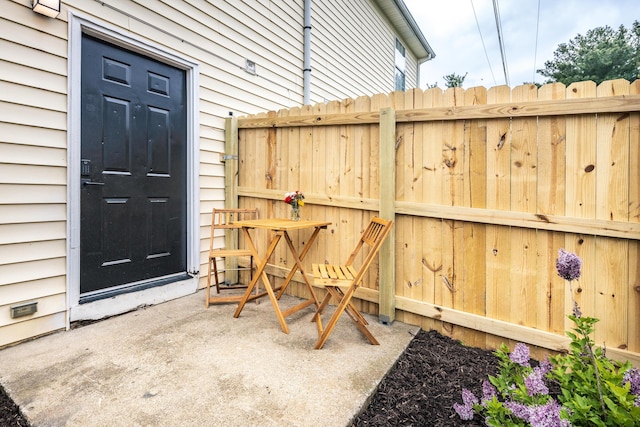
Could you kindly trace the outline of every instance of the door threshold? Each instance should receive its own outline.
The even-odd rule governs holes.
[[[192,294],[198,290],[198,276],[176,275],[161,280],[149,281],[130,286],[124,286],[109,294],[106,289],[100,293],[100,298],[94,293],[85,296],[82,304],[72,304],[69,310],[69,322],[81,320],[95,320],[135,310],[141,307],[154,305]],[[88,296],[92,296],[92,300],[90,302]]]
[[[101,290],[83,294],[80,295],[79,304],[83,304],[92,302],[103,299],[109,298],[128,293],[136,292],[155,287],[162,286],[179,281],[189,279],[189,275],[185,273],[181,273],[181,274],[163,277],[162,278],[128,284]]]

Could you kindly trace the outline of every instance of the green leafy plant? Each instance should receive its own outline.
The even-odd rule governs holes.
[[[453,408],[463,420],[471,420],[476,413],[481,415],[488,426],[531,426],[535,427],[594,426],[640,426],[640,372],[628,362],[622,363],[608,359],[603,348],[596,348],[591,337],[598,319],[582,316],[578,303],[573,300],[573,315],[567,316],[575,323],[575,328],[566,332],[571,341],[568,352],[545,359],[536,366],[531,365],[529,347],[519,342],[511,353],[504,343],[495,353],[499,361],[499,373],[483,381],[483,395],[480,400],[465,388],[462,393],[463,404],[455,403]],[[560,249],[556,265],[559,276],[570,282],[569,286],[580,277],[581,259],[574,254]]]

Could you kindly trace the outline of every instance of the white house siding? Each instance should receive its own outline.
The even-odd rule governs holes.
[[[303,1],[167,0],[64,0],[61,14],[54,20],[31,12],[31,0],[6,0],[0,10],[0,347],[69,326],[70,285],[67,269],[69,216],[67,198],[69,146],[68,119],[79,120],[69,109],[70,100],[67,95],[69,64],[70,13],[115,33],[180,57],[198,65],[197,109],[199,160],[199,245],[201,272],[206,270],[211,208],[224,205],[224,168],[219,156],[224,150],[224,119],[230,113],[241,115],[302,105],[303,95]],[[317,0],[313,2],[312,102],[384,92],[393,90],[393,63],[394,33],[368,0],[350,2]],[[10,307],[32,301],[38,301],[38,312],[30,316],[14,319],[10,317]],[[408,52],[407,87],[415,85],[415,61]],[[256,64],[256,75],[249,74],[244,69],[247,58]],[[336,34],[344,34],[344,40],[335,42]]]
[[[394,59],[396,34],[388,21],[371,1],[312,0],[311,65],[312,71],[311,104],[337,99],[354,98],[360,96],[394,91]],[[417,87],[417,59],[407,48],[406,89]],[[337,40],[335,34],[341,34],[344,38]],[[407,47],[406,41],[400,40]]]
[[[28,6],[27,1],[17,2],[7,1],[0,10],[0,346],[65,327],[66,297],[66,122],[67,27],[64,21],[46,19],[35,15]],[[30,317],[14,319],[10,318],[10,307],[32,301],[38,301],[38,312]]]

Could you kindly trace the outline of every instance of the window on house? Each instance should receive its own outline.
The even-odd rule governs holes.
[[[405,90],[405,82],[406,60],[406,54],[405,48],[400,41],[396,37],[395,54],[395,90]]]

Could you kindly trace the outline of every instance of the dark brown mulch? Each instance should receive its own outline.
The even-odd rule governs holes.
[[[497,373],[498,366],[497,359],[493,352],[464,346],[458,342],[435,331],[425,331],[421,330],[411,342],[389,373],[380,383],[377,393],[373,396],[369,404],[353,422],[351,427],[377,426],[484,426],[483,420],[477,415],[470,421],[462,421],[453,409],[454,402],[462,403],[461,394],[463,388],[469,389],[477,396],[482,396],[482,381]]]
[[[461,392],[464,387],[472,391],[476,396],[481,395],[482,382],[488,375],[497,373],[497,359],[491,352],[464,346],[458,342],[433,331],[421,331],[414,338],[386,377],[382,380],[376,393],[371,399],[370,403],[354,421],[351,427],[377,426],[479,426],[484,424],[477,414],[473,421],[462,421],[453,410],[453,404],[457,402],[461,403]],[[29,423],[0,385],[0,427],[28,427]]]
[[[21,413],[19,408],[7,394],[2,386],[0,384],[0,426],[5,427],[29,427],[30,425],[26,419]]]

